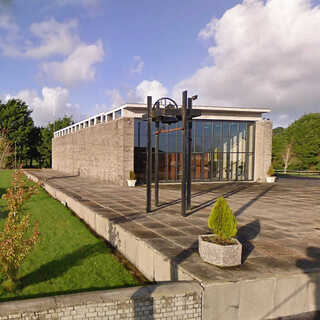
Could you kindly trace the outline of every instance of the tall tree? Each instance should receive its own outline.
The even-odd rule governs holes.
[[[8,159],[12,151],[12,146],[10,141],[8,140],[7,135],[5,129],[1,129],[3,130],[0,130],[0,167],[1,169],[6,167]]]
[[[285,148],[282,153],[282,157],[284,165],[284,172],[286,175],[288,167],[293,157],[293,140],[291,137],[291,140],[286,144]]]
[[[288,167],[298,170],[315,169],[320,170],[320,113],[306,114],[286,128],[275,128],[273,131],[273,148],[272,153],[274,166],[278,169],[283,169],[286,171]]]
[[[7,133],[7,137],[15,147],[15,151],[19,162],[27,159],[30,151],[30,143],[29,141],[31,132],[34,127],[33,121],[31,117],[32,110],[28,106],[26,103],[18,99],[11,99],[5,104],[0,101],[0,130],[5,129]]]
[[[30,130],[29,141],[29,148],[28,153],[29,167],[33,167],[33,160],[37,160],[38,163],[40,163],[40,157],[39,148],[41,144],[42,140],[41,139],[41,128],[39,127],[33,127],[31,131]]]
[[[292,138],[294,151],[301,164],[302,169],[314,169],[320,165],[319,156],[320,158],[320,113],[312,113],[303,116],[288,127],[288,133]]]

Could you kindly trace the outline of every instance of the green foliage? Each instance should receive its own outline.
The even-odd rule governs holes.
[[[129,176],[130,180],[136,180],[136,175],[134,171],[130,171],[130,172]]]
[[[320,113],[316,113],[312,114],[309,114],[302,117],[293,123],[292,125],[288,127],[288,134],[292,137],[294,150],[297,157],[301,162],[302,169],[312,169],[319,164],[320,148]]]
[[[208,221],[208,225],[217,238],[220,242],[224,242],[229,240],[237,234],[237,222],[235,217],[227,202],[223,197],[219,197],[215,205],[212,210]]]
[[[12,99],[5,103],[0,102],[0,131],[5,129],[7,138],[11,143],[11,156],[7,158],[6,163],[13,167],[15,166],[15,159],[17,159],[18,166],[21,162],[25,166],[33,167],[33,160],[36,160],[40,167],[51,167],[51,139],[52,141],[54,131],[64,128],[72,123],[71,117],[66,116],[63,118],[55,121],[42,128],[38,127],[35,127],[31,116],[32,111],[25,102],[18,99]]]
[[[3,286],[6,290],[13,291],[17,288],[18,280],[18,273],[21,266],[24,261],[30,254],[34,246],[39,240],[38,226],[37,224],[32,228],[30,217],[30,214],[24,214],[23,209],[25,201],[37,192],[37,187],[34,185],[27,186],[23,174],[20,169],[14,173],[12,182],[6,193],[1,197],[8,201],[9,214],[3,230],[0,234],[0,263],[1,271],[6,275],[7,279]]]
[[[10,99],[6,104],[0,103],[0,130],[5,129],[7,133],[7,137],[11,142],[13,146],[14,143],[16,147],[17,157],[20,163],[24,159],[26,159],[31,146],[30,139],[31,132],[34,126],[31,116],[32,111],[25,102],[18,99]]]
[[[92,290],[107,289],[129,286],[141,285],[140,281],[123,266],[112,252],[111,248],[107,246],[105,240],[94,235],[79,218],[74,215],[68,208],[48,195],[44,190],[40,189],[40,192],[26,202],[25,210],[30,213],[33,221],[38,221],[41,240],[21,266],[19,273],[20,286],[16,292],[0,292],[0,301],[19,298],[29,298]],[[0,193],[10,185],[12,171],[6,170],[0,170]],[[0,198],[0,230],[4,225],[7,216],[6,201]],[[0,272],[0,282],[7,280],[4,274]],[[2,286],[7,284],[2,282]]]
[[[272,164],[271,164],[268,170],[267,175],[271,177],[274,176],[275,172]]]
[[[276,169],[283,169],[285,166],[284,156],[290,144],[292,145],[292,157],[289,162],[288,169],[297,170],[320,170],[320,113],[312,113],[303,116],[294,122],[287,128],[275,128],[273,131],[273,139],[272,154],[273,164]]]
[[[6,130],[4,129],[3,128],[0,132],[0,168],[2,169],[6,167],[8,162],[8,159],[11,153],[12,149],[11,143],[7,137]]]

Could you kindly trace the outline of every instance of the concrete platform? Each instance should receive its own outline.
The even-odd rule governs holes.
[[[78,176],[67,176],[60,172],[49,170],[27,170],[26,173],[35,180],[39,179],[47,191],[69,207],[93,229],[116,247],[151,280],[162,281],[197,280],[204,289],[203,302],[203,319],[269,319],[320,310],[320,180],[312,179],[282,179],[275,184],[231,183],[201,184],[193,187],[192,210],[188,217],[181,217],[179,199],[180,195],[179,186],[171,185],[161,186],[160,200],[165,203],[151,214],[145,214],[145,189],[141,187],[129,188],[106,184],[100,181],[86,179]],[[208,232],[207,220],[213,204],[219,195],[224,195],[237,217],[239,224],[238,238],[243,244],[243,264],[239,267],[223,269],[212,266],[202,261],[197,252],[197,236]]]

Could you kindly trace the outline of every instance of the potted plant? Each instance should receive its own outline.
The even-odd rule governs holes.
[[[271,164],[267,172],[266,182],[269,183],[274,183],[276,179],[275,175],[274,177],[275,172],[272,164]]]
[[[134,187],[136,183],[136,176],[134,171],[130,171],[129,178],[127,181],[129,187]]]
[[[200,256],[204,261],[218,266],[227,267],[240,265],[241,261],[242,245],[235,237],[237,233],[237,222],[235,217],[227,202],[223,197],[219,197],[211,212],[208,222],[209,229],[211,229],[213,234],[211,235],[199,235],[199,252]]]

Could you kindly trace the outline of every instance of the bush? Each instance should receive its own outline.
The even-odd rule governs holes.
[[[271,177],[274,176],[275,172],[272,164],[271,164],[267,172],[267,175]]]
[[[4,289],[14,292],[18,285],[18,273],[21,265],[31,252],[34,246],[39,240],[38,226],[36,222],[32,229],[30,215],[23,212],[23,208],[24,202],[37,192],[39,186],[35,185],[27,185],[23,174],[20,170],[16,170],[13,176],[12,185],[2,197],[8,201],[9,214],[3,230],[0,234],[0,264],[1,270],[6,276],[8,280],[1,284]]]
[[[136,176],[134,171],[130,171],[129,177],[130,175],[130,180],[136,180]]]
[[[237,222],[235,217],[227,202],[223,197],[219,197],[215,205],[212,210],[208,221],[208,225],[219,242],[224,243],[230,241],[232,237],[234,237],[237,233]]]

